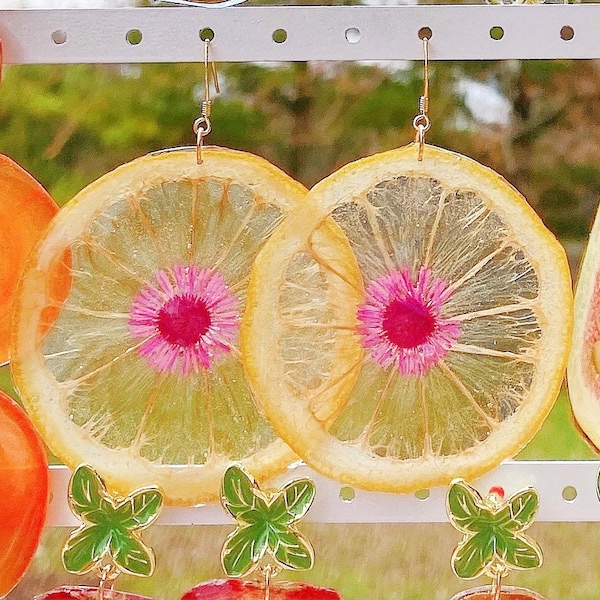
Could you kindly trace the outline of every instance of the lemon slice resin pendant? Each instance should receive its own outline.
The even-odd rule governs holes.
[[[62,209],[26,266],[18,295],[16,329],[13,341],[13,375],[26,408],[52,451],[68,465],[90,464],[114,491],[124,494],[150,484],[161,486],[167,503],[185,505],[219,499],[222,474],[231,461],[241,461],[261,482],[298,459],[258,411],[245,372],[245,358],[239,347],[239,331],[246,304],[250,268],[258,251],[290,210],[305,198],[306,189],[265,160],[247,153],[207,146],[202,151],[203,164],[197,164],[196,148],[170,150],[147,155],[122,166],[89,185]],[[338,231],[332,222],[321,231],[323,252],[341,263],[351,250],[337,243]],[[335,410],[339,389],[329,389],[329,382],[316,380],[311,369],[298,364],[297,385],[322,387],[325,398],[335,397],[327,409]],[[317,278],[323,299],[335,292],[338,279],[314,264],[310,275]],[[55,294],[51,285],[57,271],[70,274],[69,293]],[[348,278],[352,279],[352,261],[347,263]]]
[[[570,276],[564,250],[521,195],[498,174],[468,158],[430,145],[416,143],[350,163],[312,188],[302,206],[293,212],[260,252],[253,267],[248,305],[248,328],[242,332],[242,348],[251,359],[247,366],[257,397],[278,434],[313,468],[347,484],[374,490],[408,492],[450,482],[454,477],[474,478],[516,453],[532,438],[551,409],[563,379],[571,329],[572,299]],[[297,257],[310,251],[318,229],[326,219],[333,220],[349,241],[360,270],[360,280],[337,308],[337,316],[323,326],[352,340],[356,360],[347,362],[345,377],[354,382],[347,398],[331,420],[324,420],[314,411],[315,396],[291,386],[282,344],[291,329],[282,315],[282,294],[271,282],[284,280]],[[306,352],[317,352],[318,344],[306,337]],[[341,277],[338,263],[324,266]]]

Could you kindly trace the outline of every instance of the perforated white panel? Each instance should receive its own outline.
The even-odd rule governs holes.
[[[501,485],[507,494],[512,494],[528,486],[535,486],[540,496],[540,508],[537,521],[556,521],[569,522],[600,521],[600,503],[597,498],[596,485],[600,463],[596,461],[564,462],[508,461],[480,480],[472,483],[484,494],[494,485]],[[352,501],[341,500],[340,493],[344,487],[301,466],[280,477],[277,484],[301,476],[307,476],[312,478],[317,488],[316,500],[305,521],[329,523],[391,523],[400,522],[411,523],[446,522],[445,502],[446,488],[433,488],[426,499],[420,499],[413,495],[407,495],[367,492],[345,488],[343,495],[355,495]],[[166,508],[160,518],[160,523],[181,525],[204,524],[230,524],[231,520],[217,502],[216,504],[190,508]],[[48,526],[74,526],[78,523],[70,513],[67,502],[67,489],[70,471],[63,467],[51,467],[52,498],[48,518]]]
[[[214,33],[211,53],[215,61],[390,60],[422,58],[422,49],[418,34],[420,28],[429,27],[433,34],[430,46],[431,60],[534,58],[600,58],[600,37],[598,33],[600,6],[592,4],[570,5],[549,4],[510,6],[467,5],[378,7],[358,6],[227,7],[219,9],[190,7],[40,10],[0,10],[0,35],[4,44],[5,60],[10,63],[72,63],[201,62],[204,55],[198,32],[209,27]],[[127,39],[130,30],[142,32],[141,42],[133,45]],[[284,29],[286,38],[282,43],[273,42],[273,32]],[[492,39],[491,29],[502,28],[503,38]]]

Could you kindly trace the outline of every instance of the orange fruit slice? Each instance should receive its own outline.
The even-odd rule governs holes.
[[[0,556],[0,594],[3,598],[17,585],[27,570],[33,559],[39,544],[45,524],[48,503],[49,483],[46,450],[37,432],[22,408],[5,393],[0,390],[0,473],[3,488],[2,509],[2,518],[0,522],[0,538],[5,549]]]
[[[580,268],[576,288],[574,306],[574,327],[572,345],[567,370],[568,390],[573,413],[580,427],[596,448],[600,448],[600,247],[600,210],[596,216]]]
[[[351,163],[315,186],[302,204],[273,235],[257,257],[252,272],[242,348],[247,357],[246,367],[256,396],[278,434],[313,468],[332,478],[365,489],[406,492],[448,482],[455,477],[474,478],[515,453],[535,434],[552,406],[562,382],[571,332],[572,300],[570,277],[564,250],[519,193],[496,173],[463,156],[425,145],[423,161],[417,160],[417,148],[412,145]],[[363,279],[359,286],[344,280],[348,292],[326,319],[315,321],[309,311],[311,304],[289,302],[285,292],[286,281],[293,281],[294,263],[310,252],[320,224],[330,217],[346,235],[355,253]],[[295,346],[291,357],[285,342],[291,333],[289,314],[308,331],[347,337],[349,353],[343,358],[346,377],[356,380],[346,401],[327,422],[314,412],[315,394],[289,384],[289,369],[297,358],[309,354],[325,369],[335,361],[328,348],[308,334]],[[340,273],[339,263],[321,263],[333,273]]]
[[[10,316],[14,295],[23,264],[28,254],[58,210],[58,206],[47,192],[33,177],[7,156],[0,155],[0,218],[5,227],[0,230],[0,294],[0,364],[5,362],[9,359]]]
[[[197,165],[195,149],[172,150],[149,155],[122,166],[88,186],[63,208],[26,265],[19,293],[13,351],[13,375],[27,410],[53,452],[72,468],[84,461],[94,467],[110,488],[125,493],[146,484],[160,485],[168,503],[186,505],[218,499],[222,474],[232,461],[239,461],[260,480],[265,480],[297,458],[258,412],[244,373],[245,358],[239,351],[238,331],[247,300],[247,286],[251,264],[266,239],[291,209],[305,199],[306,189],[263,159],[243,152],[208,147],[203,150],[203,164]],[[350,268],[351,249],[334,241],[340,234],[332,223],[323,229],[323,248]],[[67,299],[57,299],[48,286],[52,271],[62,264],[70,271],[72,282]],[[319,386],[313,366],[297,368],[297,385]],[[321,281],[325,299],[330,274],[315,266],[311,276]],[[47,320],[50,308],[57,313]]]

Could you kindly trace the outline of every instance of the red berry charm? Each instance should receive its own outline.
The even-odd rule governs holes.
[[[265,588],[263,584],[252,581],[244,581],[236,579],[220,579],[206,582],[197,586],[185,594],[181,600],[265,600]],[[341,600],[340,595],[334,589],[316,587],[302,582],[285,582],[271,583],[269,590],[269,600]],[[51,600],[62,600],[62,598],[56,598]]]
[[[489,491],[489,495],[493,495],[497,497],[498,497],[499,500],[503,500],[505,496],[505,492],[503,488],[500,486],[492,486]]]
[[[37,596],[33,600],[98,600],[99,596],[99,590],[97,587],[83,586],[64,586]],[[115,590],[105,589],[102,593],[102,600],[154,600],[147,597]]]

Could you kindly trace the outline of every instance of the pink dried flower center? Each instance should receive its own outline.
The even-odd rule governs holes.
[[[443,315],[444,305],[453,293],[447,282],[434,276],[431,268],[422,266],[414,279],[408,267],[388,272],[370,282],[365,291],[365,300],[357,309],[358,331],[362,337],[363,348],[368,349],[375,363],[385,369],[395,366],[403,375],[422,376],[443,360],[462,334],[461,322]]]
[[[436,320],[424,304],[411,296],[406,298],[392,300],[385,309],[382,324],[382,328],[390,342],[401,348],[414,348],[426,342],[435,329]]]
[[[203,370],[209,370],[217,360],[230,353],[236,340],[239,328],[239,300],[231,291],[220,273],[194,265],[175,264],[170,270],[159,270],[156,274],[156,285],[148,282],[133,299],[128,324],[131,338],[143,340],[138,347],[138,352],[157,371],[186,376]]]
[[[184,347],[190,347],[197,343],[208,330],[211,324],[211,315],[203,300],[189,295],[180,295],[172,298],[166,302],[159,312],[157,319],[157,326],[160,333],[167,342]]]

